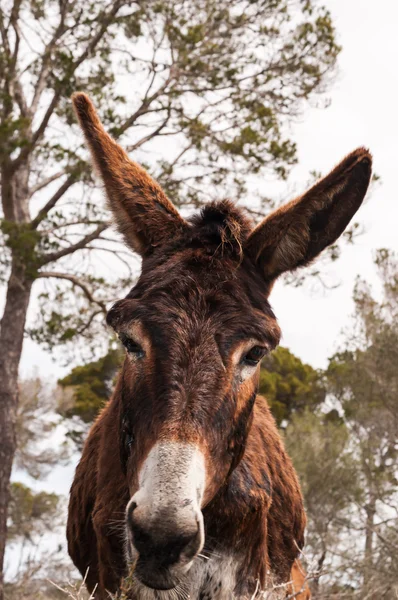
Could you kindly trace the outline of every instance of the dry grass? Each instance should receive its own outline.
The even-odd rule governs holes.
[[[76,583],[68,582],[67,586],[64,588],[52,581],[48,580],[49,583],[61,592],[65,594],[65,596],[71,600],[94,600],[95,590],[89,595],[86,588],[85,584],[88,572],[88,568],[85,575],[83,580],[80,584]]]

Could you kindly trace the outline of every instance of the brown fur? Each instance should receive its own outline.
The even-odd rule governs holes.
[[[186,224],[174,206],[166,196],[161,188],[140,165],[131,161],[121,147],[105,132],[92,104],[84,94],[76,94],[73,99],[76,113],[85,133],[86,139],[92,154],[95,167],[103,179],[110,206],[118,226],[128,245],[133,246],[135,251],[143,255],[150,252],[155,247],[171,236],[176,235]]]
[[[319,181],[306,193],[275,211],[260,223],[252,232],[247,244],[247,250],[264,270],[265,277],[272,280],[285,271],[309,264],[325,247],[335,242],[345,229],[362,202],[368,187],[371,173],[371,156],[365,148],[359,148],[350,154],[325,177]]]
[[[311,600],[311,592],[308,583],[307,576],[299,559],[297,559],[293,564],[291,575],[291,583],[288,588],[287,597],[290,598],[295,598],[298,600]]]
[[[264,589],[272,572],[273,581],[286,582],[304,541],[305,514],[298,480],[265,399],[257,395],[258,370],[243,382],[237,378],[236,358],[252,339],[271,350],[279,343],[280,331],[267,299],[274,279],[281,273],[309,262],[341,233],[361,203],[370,177],[370,155],[362,148],[353,153],[305,195],[269,216],[255,230],[243,212],[227,201],[209,205],[189,221],[183,220],[159,187],[144,170],[130,160],[121,148],[105,133],[88,98],[83,93],[74,96],[74,106],[102,179],[119,228],[129,245],[144,257],[140,279],[126,298],[115,303],[108,315],[108,322],[120,336],[138,341],[145,351],[145,360],[134,360],[127,354],[113,397],[98,418],[87,439],[71,490],[67,533],[69,553],[82,574],[89,568],[86,587],[91,591],[98,582],[97,598],[106,598],[106,590],[115,592],[128,568],[124,551],[124,516],[127,503],[137,489],[140,468],[154,444],[161,439],[196,443],[206,459],[206,482],[202,510],[204,517],[207,553],[233,551],[240,559],[234,594],[240,598],[252,596],[258,581]]]

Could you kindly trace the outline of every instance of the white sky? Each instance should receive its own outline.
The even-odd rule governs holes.
[[[315,170],[325,173],[348,152],[360,145],[368,146],[374,157],[375,171],[382,177],[382,182],[358,213],[358,220],[364,225],[366,233],[359,238],[354,246],[345,248],[342,259],[328,269],[329,278],[341,281],[340,288],[324,293],[314,293],[308,287],[297,289],[278,284],[271,297],[271,302],[282,327],[283,343],[304,360],[317,367],[325,366],[330,355],[336,350],[341,331],[348,326],[353,307],[351,298],[355,277],[359,274],[371,281],[376,278],[372,260],[373,252],[381,246],[398,250],[398,206],[395,187],[397,164],[398,121],[397,114],[398,70],[398,45],[397,40],[398,2],[391,0],[379,0],[376,11],[372,0],[323,0],[331,11],[343,50],[340,56],[337,77],[327,95],[332,104],[328,109],[309,108],[299,122],[294,124],[291,132],[298,145],[299,165],[293,169],[289,182],[301,191],[305,185],[310,171]],[[36,367],[43,376],[59,377],[66,371],[33,342],[26,340],[22,360],[22,374],[28,374]]]
[[[305,290],[297,290],[280,287],[275,290],[272,301],[284,333],[284,343],[305,360],[316,366],[324,366],[327,358],[336,348],[340,332],[348,325],[353,308],[351,297],[356,274],[371,281],[376,277],[372,259],[375,249],[384,246],[398,251],[398,207],[396,187],[397,161],[396,143],[398,138],[397,98],[398,86],[398,45],[397,41],[398,3],[393,0],[380,0],[377,5],[369,0],[328,0],[325,4],[330,8],[343,50],[340,56],[338,77],[329,94],[333,104],[326,110],[310,110],[294,129],[299,149],[299,165],[291,175],[298,182],[311,168],[325,172],[343,155],[359,145],[367,145],[373,154],[375,171],[382,177],[382,185],[377,187],[372,196],[358,212],[358,219],[365,227],[366,233],[357,240],[355,246],[345,248],[343,256],[333,270],[343,283],[339,288],[322,297],[308,294]]]

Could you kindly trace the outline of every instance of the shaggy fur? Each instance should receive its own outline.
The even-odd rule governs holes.
[[[74,95],[75,108],[96,165],[104,181],[109,202],[119,228],[129,245],[143,256],[142,270],[139,280],[126,298],[115,303],[106,319],[122,339],[137,338],[145,349],[145,360],[135,360],[127,353],[114,394],[90,430],[71,490],[67,531],[69,553],[82,575],[88,570],[87,586],[100,600],[107,598],[107,591],[116,592],[130,567],[125,547],[125,508],[137,488],[140,468],[155,443],[160,440],[196,443],[206,459],[206,484],[202,508],[205,526],[205,555],[210,558],[206,567],[198,556],[183,585],[193,599],[251,598],[257,589],[290,581],[292,568],[304,541],[305,515],[299,483],[265,399],[257,395],[258,371],[243,381],[238,377],[234,358],[251,339],[271,351],[279,342],[281,332],[267,298],[275,278],[283,272],[308,263],[339,236],[357,210],[365,194],[371,172],[371,157],[365,149],[358,149],[302,197],[269,216],[255,230],[243,212],[227,201],[212,204],[188,221],[183,220],[160,188],[104,131],[88,98],[83,94]],[[136,600],[177,598],[178,592],[154,592],[137,584],[131,593]],[[224,574],[211,581],[210,571]],[[309,598],[309,590],[303,588],[302,599]]]

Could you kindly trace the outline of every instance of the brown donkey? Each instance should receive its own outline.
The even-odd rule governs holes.
[[[143,258],[140,278],[129,294],[110,309],[107,320],[126,348],[126,356],[113,396],[90,431],[71,490],[67,531],[69,553],[82,575],[88,570],[87,587],[101,600],[120,589],[122,578],[129,573],[131,599],[250,599],[259,592],[289,581],[292,566],[304,542],[305,514],[298,480],[264,398],[257,396],[260,359],[280,342],[280,330],[268,300],[275,279],[285,272],[307,264],[341,235],[363,200],[371,177],[371,156],[363,147],[350,154],[328,175],[299,198],[272,213],[254,229],[244,212],[229,201],[209,204],[197,215],[185,221],[155,181],[106,134],[88,97],[80,92],[72,100],[118,227],[128,245]],[[263,597],[281,597],[273,592]]]

